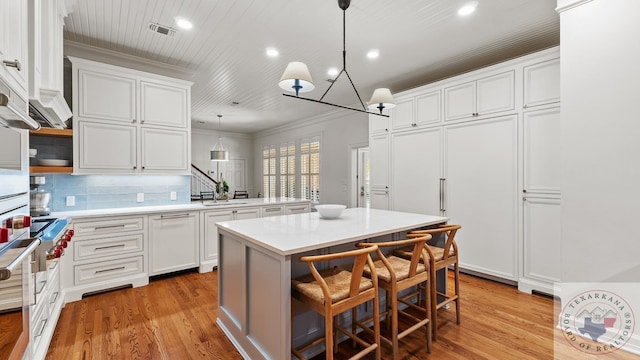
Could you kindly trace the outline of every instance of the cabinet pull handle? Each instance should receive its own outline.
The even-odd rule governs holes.
[[[264,210],[267,212],[279,212],[282,210],[278,208],[269,208]]]
[[[125,226],[125,224],[118,224],[120,225],[116,225],[102,226],[96,227],[95,226],[94,231],[101,230],[109,229],[120,228],[124,228]]]
[[[12,67],[17,69],[17,71],[21,71],[21,65],[18,59],[13,60],[15,61],[11,61],[3,60],[3,64],[8,67]]]
[[[446,211],[445,206],[445,183],[446,179],[444,178],[440,178],[440,184],[439,188],[440,194],[440,210],[441,212],[445,212]]]
[[[99,274],[100,273],[104,273],[108,272],[124,270],[126,267],[124,266],[122,266],[120,267],[108,269],[98,270],[95,271],[95,275]]]
[[[288,210],[292,211],[305,210],[306,210],[306,207],[299,207],[295,208],[291,208]]]
[[[37,295],[41,294],[43,290],[44,290],[46,286],[47,280],[46,280],[39,282],[40,286],[37,290],[36,288],[36,293]]]
[[[54,270],[57,266],[59,262],[60,261],[55,260],[57,261],[54,261],[49,269],[50,270]]]
[[[122,247],[123,249],[125,246],[125,244],[116,244],[118,245],[114,245],[98,247],[94,248],[94,251],[105,250],[109,249]]]
[[[43,325],[40,328],[40,329],[36,335],[34,335],[34,338],[40,337],[44,331],[45,328],[48,321],[48,317],[47,319],[43,319],[40,323]]]
[[[54,304],[56,301],[58,297],[59,293],[60,292],[55,292],[52,297],[53,298],[50,303],[50,304]]]
[[[185,218],[190,216],[189,212],[184,214],[172,215],[161,215],[160,218],[163,219],[170,219]]]

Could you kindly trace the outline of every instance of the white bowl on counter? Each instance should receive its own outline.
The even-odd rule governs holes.
[[[315,208],[323,219],[334,219],[340,217],[343,211],[346,207],[345,205],[335,204],[324,204],[320,205],[315,205]]]

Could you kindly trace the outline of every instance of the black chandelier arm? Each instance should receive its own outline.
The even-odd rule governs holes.
[[[290,94],[284,94],[283,92],[283,96],[295,98],[317,103],[328,105],[341,108],[364,113],[385,117],[390,117],[389,115],[378,113],[351,107],[346,106],[337,104],[330,103],[318,100],[307,98],[297,96]]]
[[[348,78],[363,108],[366,112],[366,107],[359,94],[359,93],[356,88],[351,78],[346,69],[344,71]]]
[[[320,99],[319,101],[323,101],[324,98],[329,91],[336,82],[343,72],[347,72],[346,71],[344,67],[337,76],[331,82],[331,84],[323,94]]]

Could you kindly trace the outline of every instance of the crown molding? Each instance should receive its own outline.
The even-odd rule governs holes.
[[[578,7],[585,4],[586,3],[593,1],[594,0],[557,0],[557,6],[556,11],[559,13]]]

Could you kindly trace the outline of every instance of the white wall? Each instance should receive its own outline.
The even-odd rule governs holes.
[[[262,192],[262,149],[263,145],[277,144],[316,135],[321,135],[320,203],[326,203],[349,204],[349,197],[351,189],[348,188],[349,176],[350,145],[368,143],[368,114],[344,110],[339,110],[311,119],[302,120],[285,126],[257,133],[254,140],[254,187]]]
[[[637,224],[640,218],[640,119],[638,112],[640,97],[640,0],[596,0],[590,1],[558,0],[561,17],[562,154],[562,239],[563,271],[562,282],[623,281],[640,281],[640,228]]]
[[[218,140],[218,135],[220,134],[225,149],[229,151],[229,157],[231,160],[238,159],[244,159],[246,164],[245,171],[245,177],[247,185],[247,189],[251,197],[255,197],[261,188],[253,189],[253,172],[254,168],[253,163],[253,141],[251,135],[234,133],[219,132],[210,130],[198,129],[192,128],[191,142],[191,149],[192,163],[205,172],[216,171],[216,163],[210,160],[210,151],[215,145]]]

